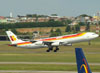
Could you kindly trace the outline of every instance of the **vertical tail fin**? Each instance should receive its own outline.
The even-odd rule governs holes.
[[[82,50],[82,48],[75,48],[76,53],[76,57],[77,65],[78,73],[92,73],[89,66],[84,54]]]
[[[12,32],[10,31],[6,31],[7,35],[9,38],[12,44],[15,44],[23,42],[22,40],[18,39],[16,35]]]

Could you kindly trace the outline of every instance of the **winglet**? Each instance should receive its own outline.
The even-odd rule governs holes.
[[[75,48],[76,56],[77,65],[78,73],[92,73],[89,66],[84,54],[82,48]]]

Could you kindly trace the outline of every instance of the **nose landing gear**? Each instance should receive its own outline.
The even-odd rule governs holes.
[[[89,41],[88,44],[91,45],[91,41]]]

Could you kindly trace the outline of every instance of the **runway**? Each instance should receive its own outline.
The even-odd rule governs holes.
[[[0,70],[0,73],[77,73],[79,72],[71,71],[25,71],[13,70]],[[91,72],[94,73],[100,73],[100,72]]]
[[[69,62],[71,63],[65,62],[0,62],[0,64],[48,64],[61,65],[76,65],[76,63],[73,63]],[[89,63],[89,65],[93,65],[100,66],[100,63]]]

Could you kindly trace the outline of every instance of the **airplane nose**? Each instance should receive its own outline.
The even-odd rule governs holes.
[[[96,33],[95,37],[99,37],[98,33],[97,35]]]

